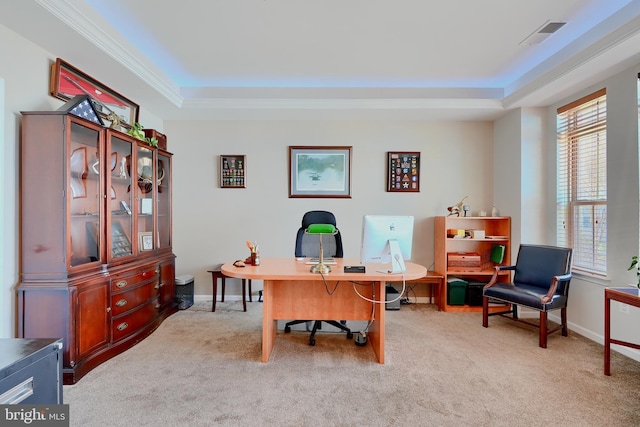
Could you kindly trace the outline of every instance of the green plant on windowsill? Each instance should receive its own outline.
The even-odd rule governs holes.
[[[636,270],[637,280],[637,287],[640,288],[640,271],[639,256],[635,255],[637,256],[632,256],[631,266],[626,271],[630,271],[634,269]]]
[[[142,125],[137,121],[126,133],[131,136],[140,140],[141,140],[154,147],[158,147],[158,140],[154,137],[149,138],[145,136],[144,129]]]

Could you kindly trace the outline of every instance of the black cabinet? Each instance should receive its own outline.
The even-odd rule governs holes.
[[[62,369],[62,339],[17,339],[0,339],[0,404],[63,404]]]

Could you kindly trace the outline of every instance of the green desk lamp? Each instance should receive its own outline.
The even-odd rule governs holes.
[[[320,243],[319,252],[319,262],[317,265],[313,265],[310,270],[313,273],[318,273],[325,274],[330,272],[331,270],[330,266],[323,264],[323,249],[322,236],[326,234],[333,235],[337,234],[337,231],[334,225],[330,224],[311,224],[305,231],[306,234],[318,234]]]

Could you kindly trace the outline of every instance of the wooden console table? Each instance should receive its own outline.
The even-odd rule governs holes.
[[[262,336],[262,362],[267,363],[274,346],[277,333],[277,320],[337,319],[352,320],[370,320],[372,316],[372,303],[358,296],[352,287],[359,286],[359,294],[373,301],[373,322],[369,328],[368,339],[379,363],[384,364],[385,318],[385,282],[390,281],[397,281],[400,275],[377,272],[381,265],[366,264],[366,273],[344,273],[343,266],[360,264],[358,260],[336,258],[337,265],[331,265],[332,272],[323,275],[309,272],[310,268],[304,261],[294,258],[265,258],[259,266],[234,267],[232,263],[223,264],[221,271],[228,277],[264,280],[264,290]],[[405,280],[419,279],[427,274],[426,268],[418,264],[406,263]],[[330,294],[327,290],[327,284],[334,291]]]
[[[611,343],[636,349],[640,349],[640,344],[631,343],[626,341],[611,338],[610,333],[611,326],[610,323],[610,311],[611,301],[617,301],[621,303],[626,304],[640,308],[640,298],[638,288],[626,287],[622,288],[605,288],[604,309],[604,320],[605,324],[604,329],[605,336],[604,349],[604,374],[608,376],[610,375],[610,365]]]

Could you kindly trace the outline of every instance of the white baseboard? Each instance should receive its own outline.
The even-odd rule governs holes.
[[[210,295],[194,295],[194,302],[199,302],[210,301],[212,300],[212,296]],[[225,295],[225,300],[228,301],[240,301],[242,300],[242,296],[240,295]],[[252,300],[257,302],[259,297],[260,296],[256,292],[256,295],[252,294]],[[220,301],[220,295],[217,296],[217,301]]]
[[[580,326],[568,321],[568,326],[569,330],[585,337],[599,344],[604,346],[604,336],[595,333]],[[611,350],[619,353],[636,361],[640,361],[640,351],[627,347],[615,345],[612,345]],[[539,316],[538,312],[530,310],[519,310],[519,316],[525,318],[538,318]],[[560,324],[561,320],[559,315],[549,313],[548,319],[556,323]]]

